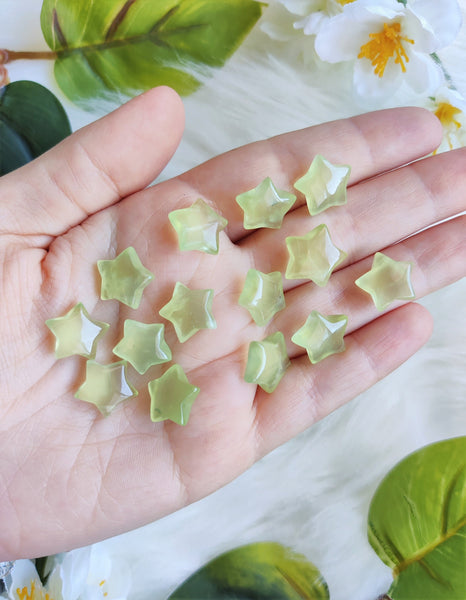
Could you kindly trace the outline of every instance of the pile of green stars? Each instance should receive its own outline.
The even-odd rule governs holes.
[[[58,359],[77,354],[87,359],[85,380],[75,394],[76,398],[95,404],[105,417],[120,403],[139,394],[127,378],[128,362],[142,376],[152,367],[172,361],[172,353],[164,338],[164,325],[159,323],[148,324],[130,319],[125,320],[123,337],[112,350],[121,361],[103,365],[95,360],[98,342],[109,328],[109,324],[92,319],[83,305],[79,302],[64,316],[47,320],[46,324],[55,336],[55,353]],[[285,279],[306,279],[325,287],[334,269],[344,261],[347,254],[334,245],[326,225],[322,224],[302,236],[286,237],[289,258],[285,274]],[[102,279],[101,296],[102,300],[115,299],[134,309],[138,309],[145,288],[153,278],[153,274],[143,266],[134,248],[129,247],[114,259],[98,261],[97,266]],[[214,255],[219,252],[219,234],[227,225],[227,220],[218,214],[201,198],[189,207],[169,213],[169,220],[177,234],[180,251],[195,250]],[[318,154],[305,175],[295,182],[294,187],[304,194],[310,215],[315,215],[329,208],[346,204],[350,166],[334,165]],[[162,376],[149,382],[148,389],[151,400],[150,418],[155,422],[169,420],[182,425],[187,423],[192,405],[200,390],[190,383],[180,364],[173,364]],[[217,325],[212,313],[213,289],[193,290],[177,281],[170,301],[159,311],[160,315],[172,323],[179,341],[183,343],[201,329],[214,329]],[[355,281],[356,285],[370,294],[378,310],[385,310],[394,299],[413,299],[414,293],[410,280],[411,263],[394,260],[381,253],[376,253],[371,270]],[[244,229],[281,228],[284,216],[297,200],[294,194],[276,188],[268,176],[257,187],[237,196],[236,201],[244,211]],[[275,390],[290,364],[283,332],[277,331],[264,339],[250,342],[244,379],[270,393]],[[324,315],[313,309],[304,323],[291,337],[292,342],[306,349],[311,363],[316,363],[333,354],[345,351],[344,336],[348,320],[347,315]],[[267,326],[276,314],[286,307],[281,272],[264,273],[251,268],[247,273],[238,304],[248,310],[256,325]]]

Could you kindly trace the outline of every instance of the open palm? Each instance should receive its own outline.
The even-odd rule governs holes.
[[[385,111],[291,133],[234,150],[170,181],[146,188],[171,156],[181,137],[183,117],[180,99],[169,89],[158,88],[128,103],[119,110],[70,137],[46,155],[0,180],[0,258],[1,262],[0,347],[0,560],[43,555],[90,543],[149,522],[207,494],[234,478],[259,458],[367,388],[403,362],[427,340],[431,327],[430,316],[420,305],[400,303],[384,314],[377,312],[369,296],[354,285],[355,279],[370,268],[373,254],[381,249],[394,259],[414,262],[413,283],[418,298],[464,275],[464,216],[412,235],[465,209],[466,152],[458,151],[402,166],[432,151],[439,142],[440,126],[430,114],[417,108]],[[124,319],[131,318],[146,322],[164,322],[157,312],[169,300],[177,280],[194,289],[214,288],[213,312],[218,325],[216,330],[202,330],[181,345],[170,323],[166,323],[166,337],[175,361],[182,365],[192,383],[201,389],[185,428],[171,422],[151,423],[147,383],[167,369],[154,367],[143,377],[131,369],[129,377],[140,393],[105,418],[93,406],[73,398],[84,376],[85,360],[76,356],[57,361],[53,352],[53,338],[44,321],[64,314],[81,301],[94,318],[111,324],[96,357],[104,363],[117,359],[110,351],[122,336]],[[349,254],[325,287],[285,279],[286,305],[267,328],[259,328],[237,301],[249,268],[284,272],[287,260],[285,236],[305,234],[320,223],[327,223],[335,244]],[[268,175],[279,188],[290,190],[318,152],[333,162],[353,165],[347,205],[310,217],[301,196],[279,230],[244,231],[236,195],[256,186]],[[155,278],[146,289],[140,307],[135,311],[113,300],[101,301],[96,260],[112,258],[131,245]],[[220,237],[219,255],[180,251],[167,213],[190,205],[201,196],[230,222]],[[346,314],[349,318],[345,351],[312,366],[303,350],[289,341],[313,308],[325,314]],[[284,332],[292,365],[272,395],[243,380],[248,344],[278,330]]]

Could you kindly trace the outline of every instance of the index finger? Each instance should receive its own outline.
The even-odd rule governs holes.
[[[202,196],[229,221],[227,232],[232,241],[239,241],[242,237],[251,233],[243,228],[243,212],[235,200],[236,196],[259,185],[266,177],[270,177],[278,188],[293,192],[298,197],[292,211],[305,203],[304,196],[292,188],[294,182],[306,172],[316,154],[321,154],[333,164],[347,164],[351,166],[350,185],[413,161],[431,152],[439,145],[441,138],[441,126],[435,115],[424,109],[411,107],[383,110],[304,129],[274,137],[268,140],[256,142],[214,158],[178,177],[176,181],[181,183],[178,208],[189,206],[189,202]]]

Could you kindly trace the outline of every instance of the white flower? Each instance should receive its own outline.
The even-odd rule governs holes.
[[[429,55],[453,41],[461,24],[461,14],[456,0],[414,0],[406,6],[396,0],[357,0],[344,6],[343,11],[321,25],[316,37],[315,48],[320,59],[332,63],[354,61],[354,72],[353,79],[356,92],[361,96],[381,96],[393,93],[404,80],[416,93],[430,93],[441,85],[443,78],[442,71]]]
[[[116,567],[108,554],[101,551],[98,545],[92,547],[75,550],[56,557],[46,585],[42,585],[33,562],[29,560],[17,560],[11,574],[12,578],[8,593],[9,600],[125,600],[130,589],[131,581],[129,570],[120,564]]]
[[[444,133],[442,142],[436,152],[441,152],[461,147],[466,145],[466,101],[460,93],[455,90],[442,86],[436,93],[429,107],[435,114],[442,124]]]

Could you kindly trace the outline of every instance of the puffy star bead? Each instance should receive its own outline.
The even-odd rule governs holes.
[[[192,290],[181,283],[177,281],[171,300],[158,312],[161,316],[172,322],[180,342],[184,342],[201,329],[213,329],[217,327],[216,322],[212,313],[212,303],[214,293],[212,289]]]
[[[152,273],[143,266],[134,248],[129,247],[112,260],[98,260],[97,265],[102,279],[101,290],[101,297],[103,300],[116,299],[134,309],[138,308],[145,288],[154,277]]]
[[[379,252],[374,255],[372,269],[356,280],[356,285],[365,291],[370,294],[376,307],[379,311],[383,311],[395,300],[410,300],[415,298],[415,294],[411,282],[411,275],[412,263],[395,260]]]
[[[281,227],[283,219],[296,200],[296,196],[290,193],[276,188],[269,176],[255,188],[241,194],[236,197],[236,201],[244,211],[244,229],[252,229],[264,227],[277,229]]]
[[[321,155],[316,155],[307,173],[295,182],[294,187],[305,195],[308,208],[310,214],[315,215],[325,210],[330,207],[345,204],[347,200],[346,195],[347,184],[351,170],[350,166],[344,165],[334,165],[328,161]]]
[[[159,378],[151,381],[148,386],[151,399],[151,407],[150,412],[152,421],[157,422],[166,420],[170,420],[180,425],[186,425],[188,421],[192,405],[198,394],[200,389],[189,382],[181,366],[175,363]]]
[[[111,364],[103,365],[93,360],[89,360],[86,364],[86,378],[84,382],[76,392],[75,397],[83,401],[94,404],[104,416],[108,416],[118,404],[139,394],[136,390],[127,380],[126,369],[127,365],[126,361],[121,361]]]
[[[258,384],[265,392],[270,393],[274,391],[278,385],[290,364],[286,349],[285,339],[281,332],[277,332],[260,341],[254,341],[250,343],[246,368],[244,378],[246,382]]]
[[[172,354],[169,347],[164,338],[164,324],[146,324],[135,320],[127,319],[124,324],[124,337],[113,349],[114,354],[128,361],[140,374],[144,374],[151,366],[161,364],[171,360]]]
[[[343,315],[329,315],[325,316],[314,310],[310,314],[305,323],[291,338],[294,343],[306,349],[309,358],[312,363],[316,363],[333,354],[341,352],[345,350],[344,335],[348,320],[347,316]]]
[[[92,319],[82,303],[78,303],[64,316],[47,320],[46,325],[51,330],[55,337],[55,354],[57,358],[63,358],[73,355],[79,355],[88,358],[95,358],[98,340],[104,335],[110,324]]]
[[[283,292],[282,277],[280,272],[263,273],[255,269],[250,269],[247,274],[243,290],[239,299],[239,304],[248,310],[256,324],[260,326],[266,325],[278,311],[282,310],[285,306],[285,300]]]
[[[325,286],[329,279],[332,272],[346,258],[346,253],[336,247],[333,243],[326,225],[322,224],[317,227],[307,234],[303,236],[287,237],[285,241],[289,252],[289,259],[285,275],[286,279],[309,279],[320,286]]]
[[[191,207],[170,212],[168,217],[178,236],[179,246],[182,251],[192,250],[196,250],[211,254],[217,254],[219,249],[219,232],[226,228],[228,221],[215,212],[203,199],[199,198]]]

